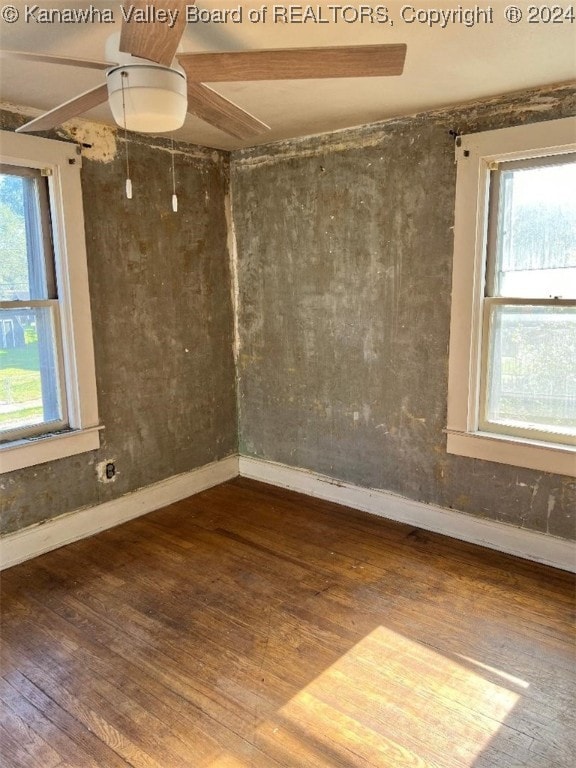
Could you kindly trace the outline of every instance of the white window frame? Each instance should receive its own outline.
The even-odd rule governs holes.
[[[65,386],[69,428],[60,432],[16,440],[0,445],[0,474],[97,449],[100,445],[96,382],[85,238],[80,172],[81,158],[73,144],[9,132],[0,131],[0,159],[4,164],[41,169],[48,173],[48,180],[60,318]]]
[[[449,355],[447,445],[448,453],[576,477],[576,446],[555,443],[481,430],[479,424],[484,291],[487,262],[487,250],[490,172],[496,163],[570,153],[576,151],[576,117],[484,132],[458,137],[456,151],[457,168],[451,322]]]

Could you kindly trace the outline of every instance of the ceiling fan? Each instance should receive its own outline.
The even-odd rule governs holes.
[[[49,130],[109,100],[114,119],[122,127],[133,131],[159,133],[180,128],[188,112],[236,138],[249,139],[270,130],[267,125],[203,83],[264,80],[313,79],[352,77],[394,76],[402,74],[406,52],[404,44],[285,49],[215,53],[176,53],[186,25],[186,6],[192,5],[191,0],[155,0],[155,7],[179,12],[172,26],[157,21],[145,23],[123,19],[116,62],[104,62],[38,53],[2,51],[1,56],[8,58],[89,68],[106,71],[106,82],[66,102],[21,126],[16,132],[29,132]],[[148,0],[135,0],[134,7],[145,9]]]

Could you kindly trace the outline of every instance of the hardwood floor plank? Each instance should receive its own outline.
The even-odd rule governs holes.
[[[90,768],[96,768],[100,765],[112,766],[110,768],[125,768],[126,763],[101,743],[91,732],[86,730],[67,712],[19,672],[7,675],[5,681],[12,690],[4,689],[4,695],[10,698],[11,705],[32,729],[61,755],[63,759],[74,765]]]
[[[6,571],[2,579],[2,678],[0,682],[0,735],[6,768],[89,768],[93,766],[145,768],[416,768],[571,768],[576,748],[574,578],[568,574],[251,481],[236,480]]]
[[[41,755],[36,756],[32,751],[32,754],[20,743],[14,731],[10,726],[6,727],[0,723],[0,765],[7,765],[13,768],[42,768]],[[61,762],[56,765],[60,766]]]
[[[58,768],[61,764],[61,756],[40,737],[35,732],[11,707],[2,695],[2,688],[4,681],[0,678],[0,725],[17,741],[18,747],[27,754],[27,761],[31,768]]]
[[[185,710],[187,705],[193,704],[194,722],[198,722],[193,748],[193,755],[203,754],[202,740],[206,740],[204,734],[214,732],[214,723],[220,733],[219,713],[223,713],[225,718],[234,730],[230,733],[227,725],[224,741],[225,745],[229,740],[237,748],[242,740],[241,733],[245,731],[251,734],[253,722],[250,714],[244,717],[244,710],[232,705],[232,701],[224,699],[224,705],[215,692],[200,679],[199,681],[184,672],[184,665],[175,665],[170,657],[159,655],[152,660],[144,662],[137,656],[133,669],[140,688],[144,685],[143,668],[152,674],[157,669],[162,680],[170,686],[169,690],[177,690],[180,694],[175,711]],[[56,665],[61,664],[61,659],[55,655],[47,656],[49,647],[46,642],[52,641],[54,648],[59,648],[61,644],[62,634],[57,631],[55,621],[42,606],[38,605],[38,612],[41,616],[42,632],[36,632],[35,645],[29,652],[42,658],[46,657]],[[124,647],[119,639],[114,650],[125,649],[125,655],[119,657],[117,661],[123,666],[130,663],[134,642],[127,641]],[[106,635],[106,628],[102,625],[96,633],[108,639],[114,635]],[[38,675],[38,671],[25,666],[27,674],[34,678]],[[270,763],[260,761],[257,754],[254,758],[254,765],[269,765]],[[207,754],[217,753],[221,747],[216,743]],[[158,695],[166,700],[166,690],[160,690]],[[81,676],[77,677],[77,685],[82,689]],[[201,664],[197,669],[198,676],[202,676]],[[203,691],[203,696],[198,696],[197,687]],[[173,714],[168,721],[173,728]],[[137,765],[149,765],[141,761],[136,761]],[[25,627],[27,638],[31,627]],[[21,639],[22,646],[26,643],[26,639]],[[109,665],[109,659],[105,658],[104,663]],[[125,745],[126,750],[131,749],[130,745]],[[157,706],[153,704],[154,711],[158,710]]]
[[[170,671],[174,676],[169,677],[169,685],[183,687],[183,704],[189,703],[191,699],[204,715],[203,709],[210,713],[217,725],[224,720],[235,729],[240,736],[245,732],[250,734],[253,724],[252,710],[246,710],[246,704],[254,705],[260,698],[260,694],[249,694],[240,683],[233,689],[231,678],[238,663],[233,659],[227,671],[225,688],[211,670],[210,655],[206,658],[206,662],[195,662],[177,649],[173,652],[166,647],[166,658],[154,652],[153,659],[138,657],[139,665],[143,663],[149,672],[159,672],[164,680]],[[158,621],[149,617],[141,616],[124,608],[124,625],[132,626],[126,637],[119,636],[114,624],[102,623],[101,619],[93,614],[78,603],[78,611],[65,607],[61,617],[73,622],[79,619],[82,630],[105,641],[105,645],[121,655],[123,665],[134,659],[134,645],[146,645],[148,639],[155,647],[156,643],[151,633],[143,634],[140,629],[134,634],[131,618],[142,619],[146,625],[155,626]],[[38,639],[45,633],[56,646],[60,647],[67,637],[56,629],[54,618],[46,615],[46,607],[38,604],[36,610],[41,619],[42,630],[36,633]],[[38,656],[43,656],[48,652],[44,646],[37,650]],[[140,679],[142,675],[142,665],[134,669]],[[249,701],[237,700],[238,696],[249,697]],[[166,634],[164,625],[158,625],[161,633]],[[215,658],[221,656],[216,647],[216,651]],[[189,674],[178,671],[189,669]],[[55,659],[56,664],[61,660]],[[161,695],[166,696],[165,690]],[[269,761],[262,764],[269,765]]]

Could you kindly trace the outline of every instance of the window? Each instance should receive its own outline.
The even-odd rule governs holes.
[[[63,362],[60,333],[59,310],[50,224],[50,213],[47,180],[39,170],[16,166],[2,165],[0,169],[0,250],[1,267],[0,278],[0,344],[2,365],[0,403],[0,441],[6,442],[23,437],[56,431],[67,426],[66,400],[63,396]]]
[[[568,475],[576,475],[576,120],[572,118],[461,137],[458,143],[455,236],[449,378],[447,444],[448,452]]]
[[[5,472],[94,449],[99,446],[98,423],[80,180],[80,158],[71,144],[2,132],[0,136],[0,470]]]

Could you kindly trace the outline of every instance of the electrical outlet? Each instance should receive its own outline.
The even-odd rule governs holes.
[[[96,466],[98,481],[102,483],[107,483],[114,482],[117,476],[117,471],[115,459],[109,459],[98,463]]]

